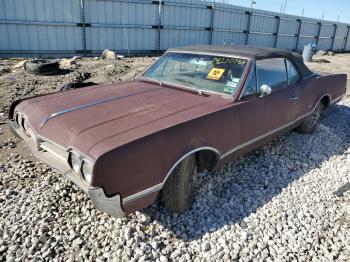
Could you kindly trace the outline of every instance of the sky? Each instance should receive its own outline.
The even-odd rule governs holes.
[[[324,11],[324,20],[337,21],[339,14],[339,22],[350,23],[350,0],[287,0],[285,14],[300,15],[301,17],[303,8],[304,8],[304,16],[320,19],[322,18],[322,14]],[[256,2],[253,8],[268,10],[269,11],[280,12],[281,4],[285,4],[285,0],[255,0]],[[218,2],[224,2],[247,7],[250,7],[251,0],[219,0]]]

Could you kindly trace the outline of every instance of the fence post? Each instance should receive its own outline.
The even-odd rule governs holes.
[[[297,38],[296,42],[295,51],[299,50],[298,49],[300,34],[302,21],[301,19],[297,19],[297,22],[299,22],[298,25],[297,34],[295,35]]]
[[[322,23],[320,22],[316,23],[319,25],[317,35],[315,38],[316,38],[316,48],[318,45],[320,35],[321,27],[322,27]]]
[[[161,47],[161,33],[163,18],[163,10],[164,0],[159,0],[158,3],[158,35],[157,52],[157,56],[159,55]]]
[[[248,43],[249,34],[250,26],[251,19],[252,13],[252,11],[247,11],[245,12],[248,16],[248,18],[247,25],[245,33],[246,33],[245,41],[245,45],[249,44]]]
[[[331,52],[333,49],[335,38],[337,30],[337,24],[334,24],[334,30],[332,38],[331,49],[330,48]]]
[[[275,34],[274,32],[275,38],[274,46],[276,49],[277,45],[279,32],[280,22],[281,19],[280,16],[275,16],[275,17],[277,20],[277,28]]]
[[[206,29],[210,30],[209,43],[211,46],[213,42],[213,36],[214,24],[215,8],[215,1],[211,6],[207,6],[207,8],[211,10],[210,26],[211,27]]]
[[[87,52],[86,41],[86,31],[85,26],[86,22],[85,17],[85,0],[80,0],[80,7],[81,19],[81,23],[78,24],[78,26],[81,26],[82,44],[83,51],[83,55],[86,56]]]
[[[350,27],[348,24],[347,29],[348,29],[347,32],[345,39],[343,50],[344,52],[346,49],[347,43],[349,36]]]

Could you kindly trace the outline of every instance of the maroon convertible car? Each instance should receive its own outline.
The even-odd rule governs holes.
[[[136,81],[95,86],[34,97],[12,102],[9,114],[11,128],[31,147],[34,155],[54,167],[69,178],[85,192],[97,208],[115,217],[121,217],[128,213],[152,204],[158,197],[170,211],[183,212],[191,206],[195,193],[197,172],[217,168],[231,159],[250,151],[277,136],[291,129],[304,133],[312,132],[318,121],[321,111],[340,100],[346,91],[346,74],[323,74],[311,72],[304,64],[300,55],[286,50],[248,47],[244,46],[191,46],[169,50]]]

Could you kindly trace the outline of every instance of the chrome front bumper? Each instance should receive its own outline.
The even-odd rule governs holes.
[[[23,139],[28,146],[35,157],[54,168],[64,175],[85,192],[89,197],[96,208],[111,215],[116,218],[125,217],[125,213],[122,208],[122,200],[120,195],[118,194],[112,197],[109,197],[105,195],[103,188],[99,187],[93,187],[89,185],[78,175],[73,172],[70,167],[67,160],[68,156],[68,152],[63,148],[53,143],[37,137],[31,130],[26,134],[21,126],[16,121],[10,120],[9,123],[10,128],[13,134]]]

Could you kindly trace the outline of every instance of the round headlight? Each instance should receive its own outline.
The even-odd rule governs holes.
[[[82,164],[82,174],[85,180],[90,184],[91,184],[92,174],[92,169],[93,169],[91,164],[84,160]]]
[[[70,157],[71,168],[72,168],[75,173],[80,173],[80,169],[81,163],[80,157],[77,153],[73,152],[71,152]]]

